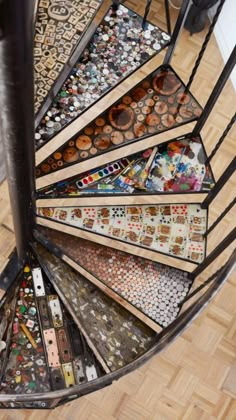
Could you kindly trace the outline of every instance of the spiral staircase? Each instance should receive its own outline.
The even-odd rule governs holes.
[[[17,247],[0,278],[1,299],[0,304],[0,408],[52,408],[111,384],[115,380],[137,368],[172,342],[214,296],[227,279],[235,264],[235,252],[227,259],[224,252],[235,240],[235,229],[217,233],[218,244],[209,251],[209,243],[220,227],[220,223],[235,206],[235,198],[229,189],[230,200],[209,224],[209,214],[214,208],[214,201],[227,186],[235,170],[235,157],[216,182],[212,160],[220,157],[220,148],[235,121],[235,113],[208,157],[201,132],[235,65],[236,55],[234,49],[203,108],[191,92],[191,87],[224,2],[220,2],[188,81],[184,83],[170,63],[189,5],[189,1],[184,1],[171,35],[147,20],[151,2],[141,8],[132,4],[98,0],[65,1],[41,0],[35,3],[35,14],[26,0],[20,12],[13,1],[9,19],[6,3],[2,5],[0,24],[4,22],[2,58],[5,67],[0,82],[1,93],[5,101],[2,109],[9,182]],[[33,15],[34,19],[35,131],[33,123],[31,31]],[[213,275],[207,277],[206,270],[213,263]]]

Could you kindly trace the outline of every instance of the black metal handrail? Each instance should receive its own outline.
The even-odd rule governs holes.
[[[198,135],[201,131],[205,124],[210,114],[220,95],[233,70],[236,64],[236,45],[235,45],[217,81],[209,97],[201,115],[196,124],[193,131],[193,135]]]
[[[229,132],[235,123],[236,121],[236,112],[232,117],[230,121],[227,125],[224,131],[220,137],[214,148],[208,157],[206,163],[208,164],[216,154],[218,150],[226,138]]]
[[[186,90],[190,89],[190,88],[195,77],[198,69],[201,63],[201,61],[205,52],[216,24],[220,14],[223,6],[226,0],[220,0],[211,24],[209,27],[208,31],[205,38],[195,63],[188,81],[186,86]]]

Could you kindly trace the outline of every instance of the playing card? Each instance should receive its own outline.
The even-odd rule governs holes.
[[[147,235],[152,236],[155,234],[155,230],[156,230],[155,226],[146,224],[143,225],[142,233]]]
[[[169,236],[164,235],[160,234],[161,235],[156,235],[153,242],[152,247],[154,249],[161,252],[169,252],[169,240],[170,240]]]
[[[138,243],[139,241],[139,234],[135,232],[130,230],[126,230],[125,235],[125,239],[129,242]]]
[[[82,215],[83,219],[84,217],[94,219],[97,217],[97,208],[95,207],[85,207],[83,208],[82,209]]]
[[[108,234],[110,226],[110,219],[106,218],[102,219],[100,218],[96,218],[94,222],[93,229],[95,232],[102,234]]]
[[[176,243],[175,244],[171,243],[169,249],[170,254],[177,256],[182,257],[184,256],[184,252],[185,250],[184,246]]]
[[[83,228],[89,229],[93,229],[94,224],[95,220],[93,219],[88,218],[84,218],[83,221]]]
[[[125,239],[125,230],[121,228],[115,228],[117,227],[110,226],[109,229],[108,234],[113,237],[121,239]]]
[[[110,209],[106,207],[98,207],[97,210],[97,218],[99,219],[103,219],[107,218],[106,219],[110,217]]]
[[[146,235],[141,235],[139,241],[140,244],[146,247],[151,247],[151,246],[153,242],[153,237]]]
[[[171,211],[172,215],[187,215],[188,208],[187,205],[172,205],[171,207]]]

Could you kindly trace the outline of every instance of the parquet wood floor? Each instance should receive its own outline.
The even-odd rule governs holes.
[[[215,419],[236,420],[236,277],[234,272],[226,284],[213,301],[180,337],[161,354],[139,369],[116,382],[111,386],[52,411],[24,410],[0,410],[0,420],[33,420],[39,418],[43,420],[157,420],[211,420]],[[203,137],[207,151],[210,152],[234,112],[236,97],[232,84],[228,82],[203,131]],[[216,42],[213,38],[202,63],[197,77],[193,85],[192,90],[202,104],[204,104],[218,76],[223,64]],[[4,266],[10,252],[14,246],[14,237],[6,181],[0,187],[0,271]],[[190,37],[187,31],[184,31],[175,53],[173,65],[185,81],[199,49],[205,32]],[[235,153],[236,126],[234,128],[221,148],[220,153],[213,161],[213,168],[217,180]],[[229,202],[235,188],[236,180],[232,177],[228,189],[223,191],[214,203],[214,208],[209,215],[212,221]],[[223,223],[212,235],[209,245],[211,250],[220,238],[223,230],[232,228],[235,211],[232,210]],[[150,19],[164,26],[163,7],[161,2],[155,2]],[[141,10],[143,2],[139,2],[137,8]],[[128,4],[135,5],[136,1],[132,0]]]

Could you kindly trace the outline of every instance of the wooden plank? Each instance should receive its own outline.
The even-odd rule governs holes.
[[[165,195],[167,194],[144,195],[116,196],[108,196],[103,197],[99,196],[93,197],[94,196],[88,197],[62,198],[58,198],[52,199],[48,198],[42,199],[38,199],[35,204],[39,207],[64,207],[89,206],[95,206],[93,205],[103,206],[106,201],[106,206],[111,205],[136,205],[143,204],[147,205],[156,204],[193,203],[200,203],[205,199],[206,194],[196,194],[190,193],[188,194],[173,194]]]

